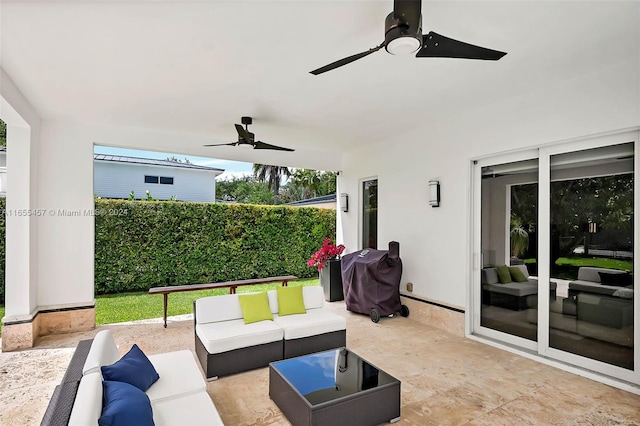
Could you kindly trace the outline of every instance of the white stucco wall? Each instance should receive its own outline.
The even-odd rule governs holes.
[[[38,219],[38,244],[37,249],[38,271],[38,304],[41,308],[92,304],[94,297],[94,219],[89,213],[94,208],[93,187],[93,145],[91,135],[85,128],[52,122],[43,122],[41,132],[40,157],[48,160],[39,162],[38,173],[39,178],[38,207],[46,210],[46,214]],[[68,216],[65,212],[81,212],[78,216]]]
[[[601,69],[565,82],[550,82],[547,89],[486,106],[469,114],[453,117],[446,121],[429,122],[429,111],[424,111],[425,123],[416,123],[416,127],[392,140],[382,141],[346,155],[339,181],[340,192],[348,192],[354,202],[360,199],[360,180],[377,175],[379,188],[378,247],[383,249],[391,239],[399,242],[404,268],[401,290],[408,281],[414,284],[414,295],[456,307],[466,307],[470,267],[470,172],[473,159],[578,137],[640,126],[640,56],[636,54],[623,63],[606,65]],[[338,212],[338,238],[351,252],[359,248],[358,232],[360,207],[346,213]],[[441,182],[441,207],[433,208],[427,204],[428,191],[427,181],[434,178]]]
[[[37,220],[38,234],[37,255],[32,257],[37,260],[38,283],[37,288],[37,304],[40,308],[61,307],[90,304],[94,299],[94,218],[90,213],[94,207],[93,175],[94,171],[94,142],[110,145],[116,140],[134,145],[134,141],[141,143],[156,141],[167,142],[176,139],[174,135],[157,132],[107,126],[105,127],[64,122],[46,121],[42,123],[39,156],[48,160],[39,163],[37,206],[48,213]]]
[[[173,167],[160,166],[97,160],[94,165],[94,191],[97,196],[108,198],[120,198],[127,199],[133,189],[136,199],[146,198],[147,189],[155,199],[168,200],[175,195],[181,201],[215,202],[215,178],[220,172]],[[144,179],[145,175],[173,178],[173,184],[147,184]]]

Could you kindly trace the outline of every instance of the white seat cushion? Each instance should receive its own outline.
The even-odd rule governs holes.
[[[160,378],[145,392],[152,403],[159,402],[171,398],[184,396],[202,391],[206,391],[206,383],[191,351],[185,350],[153,355],[148,357],[156,370]]]
[[[120,354],[112,334],[110,330],[103,330],[96,334],[91,346],[83,368],[83,375],[84,375],[96,372],[100,372],[100,367],[106,365],[110,365],[116,362],[120,359]]]
[[[100,372],[86,373],[80,381],[73,407],[70,415],[69,426],[76,426],[97,425],[102,412],[103,394],[102,376]]]
[[[213,402],[207,393],[203,391],[179,398],[172,399],[156,403],[152,403],[153,415],[153,419],[156,426],[170,425],[171,426],[188,424],[192,426],[203,425],[224,425],[216,408]]]
[[[281,316],[274,316],[274,321],[282,327],[284,331],[284,339],[287,340],[302,338],[342,330],[346,330],[346,319],[338,314],[322,309],[308,309],[305,314],[300,314]]]
[[[209,323],[202,324],[198,323],[195,328],[196,334],[200,339],[208,353],[212,354],[226,352],[231,350],[280,341],[283,339],[283,331],[281,327],[273,321],[269,320],[261,321],[249,324],[245,324],[243,319]]]

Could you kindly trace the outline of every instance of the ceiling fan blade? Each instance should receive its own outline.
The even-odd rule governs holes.
[[[245,141],[247,142],[251,142],[251,136],[248,131],[243,128],[242,125],[236,124],[234,124],[240,139]]]
[[[376,52],[384,46],[384,42],[379,45],[364,52],[344,58],[322,67],[312,71],[310,73],[314,75],[318,75],[345,65],[367,56],[372,53]]]
[[[294,149],[286,148],[273,145],[265,143],[260,141],[256,141],[254,144],[254,149],[265,149],[276,150],[292,152],[294,151]]]
[[[423,47],[417,52],[416,57],[432,57],[455,58],[487,60],[498,60],[503,57],[507,53],[470,44],[443,36],[434,32],[430,32],[423,36]]]
[[[229,143],[225,143],[213,144],[208,144],[202,146],[206,147],[221,146],[234,146],[238,144],[238,142],[233,142]]]

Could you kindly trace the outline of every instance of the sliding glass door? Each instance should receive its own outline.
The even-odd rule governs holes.
[[[549,347],[627,370],[634,370],[634,143],[620,144],[554,154],[549,157],[550,171],[549,194],[549,268],[551,279],[557,283],[557,290],[554,298],[549,302]]]
[[[481,295],[480,314],[480,326],[513,336],[533,341],[537,341],[537,300],[538,284],[535,278],[537,274],[537,249],[536,234],[538,206],[538,160],[534,158],[488,165],[481,168],[481,223],[482,270],[478,271],[480,277],[479,290]],[[517,271],[521,272],[525,278],[516,279]]]
[[[636,263],[635,242],[638,231],[634,214],[640,198],[635,190],[636,148],[638,132],[621,134],[543,147],[534,151],[499,156],[475,161],[473,167],[473,185],[474,270],[472,276],[472,303],[470,307],[472,333],[536,352],[540,355],[640,385],[640,357],[634,347],[638,339],[638,302],[634,296]]]

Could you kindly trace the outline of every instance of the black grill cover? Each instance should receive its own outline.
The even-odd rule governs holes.
[[[347,310],[358,313],[369,314],[373,308],[376,308],[380,315],[385,316],[400,312],[401,306],[399,289],[402,272],[402,262],[399,256],[399,243],[392,240],[389,244],[389,250],[366,249],[343,256],[342,261],[342,271],[344,298]]]

